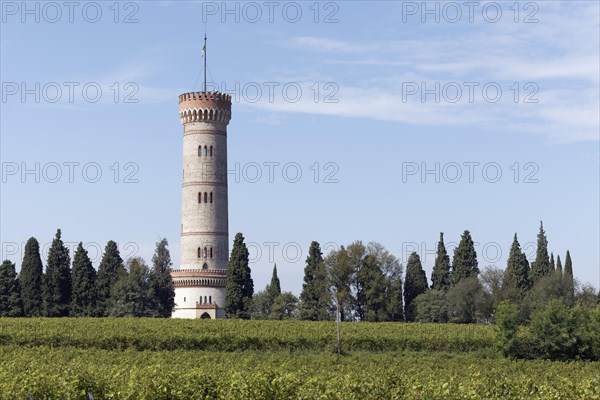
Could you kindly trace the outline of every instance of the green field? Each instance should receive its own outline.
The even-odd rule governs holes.
[[[583,362],[515,361],[502,358],[494,351],[494,327],[476,325],[465,325],[344,323],[341,327],[343,348],[347,354],[340,357],[335,354],[335,324],[330,322],[270,321],[193,321],[138,319],[0,319],[0,399],[88,399],[211,399],[216,398],[239,399],[576,399],[600,399],[600,362]]]

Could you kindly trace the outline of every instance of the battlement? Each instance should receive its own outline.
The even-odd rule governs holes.
[[[181,123],[196,122],[218,122],[228,124],[231,118],[231,96],[220,92],[188,92],[179,96],[179,114]]]

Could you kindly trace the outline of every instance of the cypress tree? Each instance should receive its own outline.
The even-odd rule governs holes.
[[[450,273],[450,261],[444,244],[443,233],[440,233],[440,239],[438,243],[436,257],[434,266],[432,272],[431,277],[432,283],[431,288],[435,290],[447,290],[451,286]]]
[[[72,283],[71,309],[70,316],[79,317],[91,317],[96,315],[96,302],[97,298],[96,277],[96,272],[87,253],[80,241],[74,255],[73,264],[71,273]]]
[[[413,252],[409,257],[406,268],[406,274],[404,284],[404,314],[406,321],[415,321],[415,308],[414,299],[423,293],[425,293],[428,288],[427,278],[424,270],[423,270],[420,258],[416,252]]]
[[[96,314],[99,316],[108,316],[110,303],[111,291],[114,285],[118,282],[120,278],[127,276],[127,271],[126,271],[116,243],[110,239],[107,243],[98,271],[96,283],[97,291],[97,309]]]
[[[4,260],[0,267],[0,317],[19,317],[23,316],[23,306],[21,298],[21,292],[15,266],[10,260]]]
[[[319,243],[314,240],[310,246],[304,271],[304,281],[300,298],[300,318],[304,320],[327,320],[330,303],[330,297],[328,289],[327,276],[325,265]]]
[[[273,305],[278,296],[281,294],[281,290],[280,281],[277,275],[277,269],[275,264],[273,269],[271,281],[266,287],[263,293],[261,299],[261,296],[254,296],[258,306],[263,309],[263,317],[270,318],[271,313]]]
[[[550,262],[548,252],[548,243],[545,232],[543,226],[543,224],[540,220],[540,227],[539,232],[537,238],[537,244],[536,259],[532,264],[531,269],[530,279],[533,285],[534,284],[550,272]]]
[[[251,314],[252,300],[254,289],[253,281],[251,277],[251,270],[249,266],[249,252],[244,242],[244,238],[241,233],[237,233],[235,237],[227,272],[227,278],[225,308],[225,312],[229,318],[236,318],[249,319]]]
[[[277,269],[276,264],[275,264],[273,269],[271,281],[267,288],[267,292],[269,293],[269,297],[274,301],[276,297],[280,295],[281,294],[281,290],[280,281],[277,274]]]
[[[550,271],[554,272],[556,270],[554,256],[552,251],[550,254]]]
[[[156,243],[155,253],[152,259],[153,266],[149,276],[150,296],[150,300],[152,304],[153,314],[157,316],[167,318],[171,317],[172,311],[175,305],[175,293],[174,284],[171,276],[172,264],[167,239],[163,238],[161,241]]]
[[[479,273],[477,255],[474,247],[474,243],[468,230],[465,230],[461,236],[461,240],[458,246],[454,251],[452,266],[452,280],[453,284],[457,284],[462,279],[472,277],[476,277]]]
[[[522,252],[517,238],[517,234],[515,233],[507,262],[507,266],[504,272],[504,276],[503,289],[509,291],[516,290],[521,296],[529,287],[529,280],[528,276],[529,272],[529,264],[524,253]]]
[[[562,278],[563,274],[562,263],[560,257],[560,255],[557,255],[556,270],[557,274]]]
[[[564,291],[565,295],[565,299],[568,305],[571,306],[574,304],[574,279],[572,263],[570,253],[567,249],[567,252],[565,260],[565,264],[563,282]]]
[[[46,317],[65,317],[69,315],[72,289],[71,274],[69,250],[64,244],[61,238],[61,230],[58,229],[50,247],[43,283],[44,313]]]
[[[43,267],[40,255],[39,242],[32,236],[27,242],[25,248],[24,256],[19,276],[19,280],[21,285],[21,296],[23,304],[24,315],[28,317],[35,317],[42,316],[43,307],[42,294]]]

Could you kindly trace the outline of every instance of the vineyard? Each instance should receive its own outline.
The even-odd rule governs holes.
[[[512,361],[498,356],[494,349],[494,328],[489,326],[417,324],[342,324],[342,345],[347,355],[335,355],[335,326],[332,322],[222,321],[192,321],[141,319],[0,319],[0,399],[312,399],[590,399],[600,399],[600,363],[586,362]]]

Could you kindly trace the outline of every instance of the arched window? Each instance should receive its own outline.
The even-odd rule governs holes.
[[[201,258],[202,252],[201,253],[201,249],[202,248],[198,247],[197,252],[197,257],[200,258]]]
[[[198,195],[198,203],[202,203],[202,192],[199,192]]]
[[[209,304],[212,304],[212,296],[209,296]]]
[[[213,146],[210,146],[210,157],[213,157]]]
[[[212,260],[213,256],[213,249],[214,248],[210,247],[210,257]]]
[[[206,145],[204,147],[204,156],[207,156],[208,154],[208,149]]]
[[[209,202],[207,201],[207,197],[208,193],[206,192],[204,192],[204,203],[205,203]]]
[[[198,149],[198,155],[199,157],[202,156],[202,146],[199,146]]]
[[[213,192],[210,192],[210,202],[212,205],[213,201]]]
[[[207,303],[207,296],[204,296],[204,303]]]
[[[204,251],[203,254],[204,258],[207,258],[207,247],[204,247]]]
[[[208,267],[207,263],[204,263],[202,267],[203,271],[204,270],[208,269]]]
[[[186,301],[186,297],[184,297],[184,303]]]

